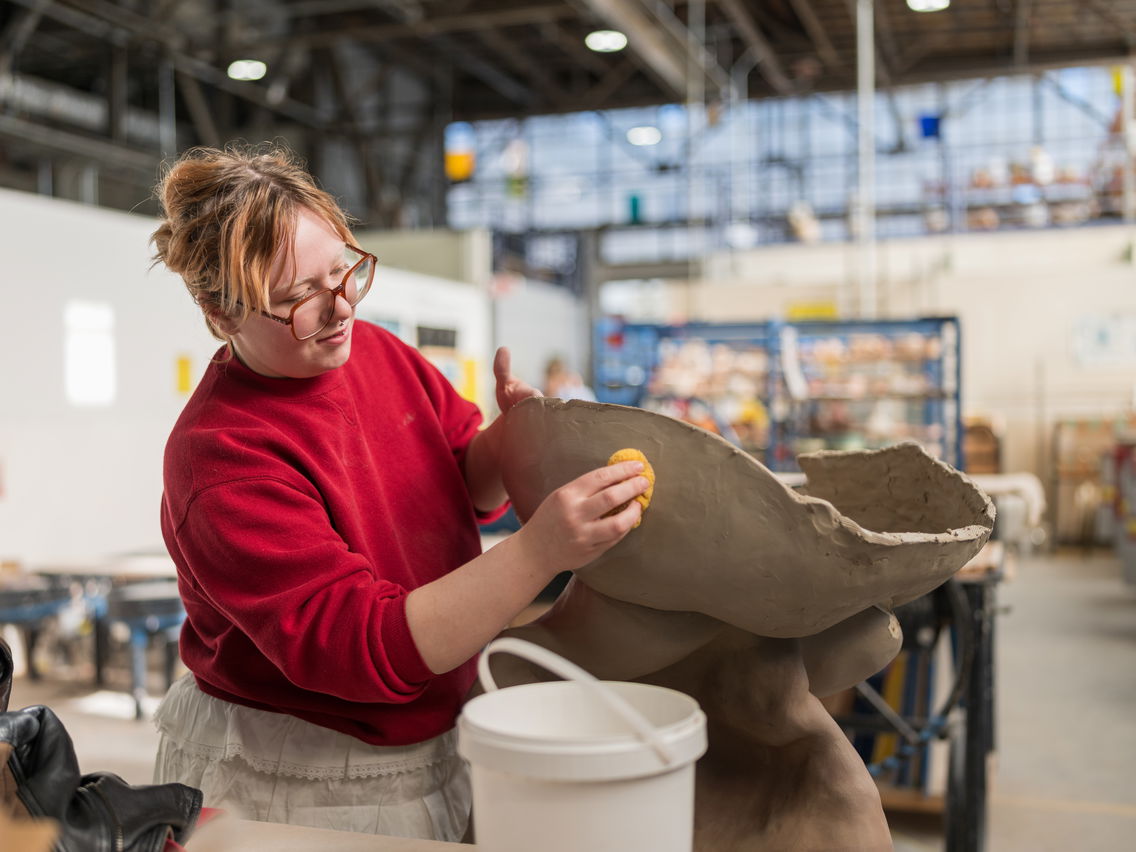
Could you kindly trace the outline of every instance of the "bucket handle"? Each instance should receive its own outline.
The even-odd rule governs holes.
[[[633,729],[655,752],[666,766],[674,764],[677,759],[670,747],[664,742],[651,722],[625,699],[582,668],[538,644],[515,638],[508,637],[495,640],[484,649],[478,663],[479,679],[487,693],[499,689],[493,678],[489,666],[489,656],[494,653],[509,653],[527,660],[565,679],[578,683],[602,702]]]

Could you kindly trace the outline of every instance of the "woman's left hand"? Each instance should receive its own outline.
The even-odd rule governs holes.
[[[540,391],[511,374],[511,355],[507,347],[500,347],[496,353],[493,367],[496,380],[496,399],[499,410],[503,414],[523,399],[543,396]]]

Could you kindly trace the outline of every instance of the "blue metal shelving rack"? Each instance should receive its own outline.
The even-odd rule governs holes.
[[[673,325],[626,323],[609,317],[598,321],[594,330],[593,384],[599,401],[651,408],[650,382],[660,363],[660,346],[665,342],[693,341],[762,350],[768,359],[768,373],[758,400],[771,414],[768,444],[755,454],[766,466],[775,471],[795,471],[798,446],[816,444],[815,448],[835,448],[810,429],[809,417],[820,406],[836,403],[855,406],[891,399],[918,413],[906,419],[936,437],[924,443],[935,444],[941,459],[962,470],[962,455],[960,327],[956,317],[934,317],[905,320],[772,321],[748,323],[696,323]],[[851,342],[871,334],[894,342],[909,336],[937,342],[930,356],[908,360],[918,362],[923,384],[917,392],[869,391],[859,396],[793,394],[793,385],[807,387],[821,367],[806,353],[820,340]],[[701,400],[712,410],[713,400]],[[881,363],[897,360],[882,356]]]
[[[768,363],[762,402],[774,417],[761,461],[774,471],[796,471],[796,447],[804,440],[819,438],[809,432],[809,410],[832,402],[869,403],[890,397],[918,414],[919,426],[936,427],[941,459],[963,469],[961,407],[961,331],[956,317],[934,317],[906,320],[769,322],[738,324],[697,324],[675,325],[627,324],[608,318],[595,325],[594,385],[599,401],[650,407],[651,378],[660,365],[660,345],[687,340],[764,350]],[[946,801],[946,848],[951,852],[984,849],[986,814],[986,759],[993,746],[993,587],[996,575],[979,582],[952,582],[901,609],[908,665],[900,671],[901,695],[891,709],[875,689],[883,683],[884,672],[857,687],[860,698],[849,717],[838,719],[851,733],[873,776],[892,780],[892,785],[919,791],[926,786],[930,742],[947,738],[950,748]],[[924,356],[904,358],[921,381],[917,390],[827,396],[814,390],[823,386],[823,370],[807,351],[818,341],[851,342],[856,335],[874,335],[894,340],[910,334],[938,344],[924,349]],[[933,703],[933,642],[918,648],[923,626],[932,629],[937,643],[940,629],[949,631],[955,669],[954,684],[946,698]],[[872,762],[876,734],[896,733],[899,745],[888,757]],[[789,385],[794,383],[806,392],[794,398]]]

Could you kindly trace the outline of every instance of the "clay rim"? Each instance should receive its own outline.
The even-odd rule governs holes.
[[[893,454],[915,449],[925,462],[939,469],[941,475],[959,480],[961,485],[983,501],[982,514],[988,522],[952,528],[942,533],[930,533],[875,531],[869,530],[841,513],[831,502],[818,497],[799,493],[785,486],[796,498],[822,503],[832,508],[845,523],[866,535],[884,535],[902,542],[927,541],[936,542],[973,540],[987,535],[992,531],[996,516],[996,510],[992,500],[974,481],[963,472],[926,452],[917,442],[906,440],[883,448],[845,451],[825,450],[798,455],[798,459],[819,460],[855,455],[862,456]],[[761,464],[743,451],[737,450],[757,464]],[[707,433],[714,437],[725,441],[712,433]],[[777,475],[770,472],[776,480]]]
[[[985,517],[987,523],[977,523],[940,532],[896,532],[869,530],[842,513],[828,500],[797,492],[755,458],[720,436],[693,424],[656,412],[631,406],[547,397],[533,397],[521,401],[515,407],[539,405],[543,411],[549,413],[573,409],[588,409],[600,412],[613,409],[635,412],[636,417],[657,418],[668,429],[679,428],[696,433],[717,443],[750,469],[754,475],[765,477],[775,482],[797,503],[818,508],[830,513],[836,523],[868,542],[885,547],[921,543],[938,543],[975,541],[989,536],[994,526],[995,510],[992,500],[965,474],[931,455],[914,441],[903,441],[885,448],[847,451],[826,450],[800,455],[801,459],[821,459],[837,457],[891,454],[916,450],[925,462],[939,469],[940,475],[958,479],[961,485],[983,501],[983,508],[977,515]]]

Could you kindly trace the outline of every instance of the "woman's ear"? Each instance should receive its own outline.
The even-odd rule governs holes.
[[[233,336],[239,329],[240,323],[231,317],[228,316],[218,309],[210,309],[205,312],[210,324],[227,337]]]

